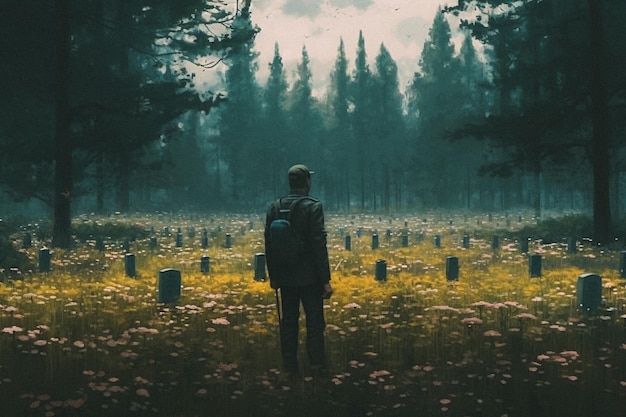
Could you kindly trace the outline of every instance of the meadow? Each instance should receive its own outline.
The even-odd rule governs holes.
[[[263,222],[259,215],[201,216],[166,214],[77,218],[75,227],[104,232],[102,243],[95,234],[77,240],[73,250],[52,250],[50,272],[3,270],[0,291],[0,416],[337,416],[487,416],[492,417],[623,416],[626,391],[626,281],[619,276],[619,251],[595,247],[591,241],[579,239],[574,253],[565,240],[545,244],[539,236],[531,236],[529,252],[542,255],[541,277],[529,276],[529,254],[520,251],[520,242],[503,235],[535,222],[529,215],[484,216],[431,213],[417,216],[327,215],[328,243],[335,294],[326,302],[328,375],[312,375],[301,344],[302,379],[289,381],[280,369],[276,294],[254,272],[254,255],[263,252]],[[577,306],[578,276],[591,272],[602,276],[602,306],[592,314]],[[165,267],[181,271],[182,283],[180,300],[169,304],[159,303],[158,272]],[[145,232],[127,242],[106,235],[107,229],[126,224]],[[446,279],[446,257],[458,257],[459,280]],[[48,242],[35,239],[32,247],[21,249],[36,265],[39,249]],[[136,256],[136,277],[127,276],[125,264],[127,250]],[[376,262],[386,260],[386,281],[376,280]],[[201,272],[200,257],[210,256],[210,272]],[[36,236],[38,226],[30,223],[22,228]],[[503,233],[496,248],[492,247],[492,234]],[[208,247],[201,246],[202,231],[207,229]],[[372,234],[379,235],[379,248],[372,249]],[[345,235],[351,236],[351,250],[345,250]],[[408,245],[402,243],[402,233],[408,234]],[[440,248],[432,243],[435,236],[440,238]],[[22,236],[14,236],[17,248]]]

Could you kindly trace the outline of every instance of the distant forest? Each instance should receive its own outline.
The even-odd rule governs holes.
[[[608,240],[612,223],[623,211],[626,128],[626,61],[625,0],[577,0],[461,1],[436,13],[421,55],[415,57],[415,73],[409,85],[399,85],[397,64],[383,43],[374,57],[367,56],[363,34],[354,46],[337,39],[335,66],[328,68],[331,82],[322,98],[313,95],[309,52],[303,47],[295,77],[289,83],[277,43],[266,81],[257,79],[259,64],[255,44],[254,2],[242,0],[235,5],[216,0],[35,0],[3,4],[2,48],[0,118],[0,208],[7,212],[13,203],[39,201],[54,212],[56,246],[68,244],[72,212],[200,211],[262,211],[275,196],[287,192],[286,169],[294,163],[305,163],[317,172],[312,193],[323,200],[326,210],[390,212],[429,209],[506,210],[517,209],[579,211],[593,213],[596,239]],[[196,74],[221,68],[223,83],[219,91],[207,91]]]

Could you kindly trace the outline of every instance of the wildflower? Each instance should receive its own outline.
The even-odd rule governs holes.
[[[530,313],[521,313],[514,316],[514,318],[516,318],[520,320],[524,319],[535,320],[538,318],[534,315]]]
[[[10,326],[12,327],[7,327],[3,328],[2,333],[14,334],[15,333],[24,331],[23,330],[23,328],[16,326]]]
[[[577,359],[579,355],[577,351],[564,351],[560,353],[560,356],[574,360],[576,360]]]
[[[343,308],[348,309],[360,309],[361,307],[360,305],[354,302],[350,303],[349,303],[343,306]]]
[[[462,318],[462,323],[468,326],[479,325],[483,323],[483,320],[480,319],[475,317],[468,317],[463,319]]]
[[[143,397],[147,398],[151,396],[150,395],[148,391],[144,388],[140,388],[136,390],[136,394],[142,397]]]
[[[214,324],[221,325],[229,325],[230,323],[225,317],[222,317],[218,318],[212,319],[212,323]]]
[[[501,335],[502,334],[495,330],[487,330],[484,334],[484,336],[489,337],[500,337]]]

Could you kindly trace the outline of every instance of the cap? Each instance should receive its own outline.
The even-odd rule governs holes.
[[[290,177],[301,177],[308,178],[312,175],[316,173],[315,172],[310,170],[309,169],[308,167],[302,164],[297,164],[289,168],[288,175]]]

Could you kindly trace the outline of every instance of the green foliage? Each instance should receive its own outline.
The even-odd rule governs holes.
[[[7,271],[12,268],[16,268],[20,271],[27,271],[33,268],[32,264],[26,254],[17,250],[11,240],[10,235],[19,230],[19,220],[7,221],[0,219],[0,270],[3,270]]]
[[[544,243],[548,243],[561,242],[565,239],[571,237],[580,240],[584,238],[590,238],[593,234],[593,223],[591,217],[583,215],[570,215],[562,217],[545,219],[540,221],[535,225],[527,225],[514,234],[520,239],[525,239],[529,237],[538,239],[542,239]]]
[[[78,240],[83,241],[100,237],[115,240],[123,240],[127,239],[131,241],[148,237],[150,233],[144,226],[120,222],[107,222],[103,224],[91,221],[91,222],[80,223],[73,226],[73,232]]]

